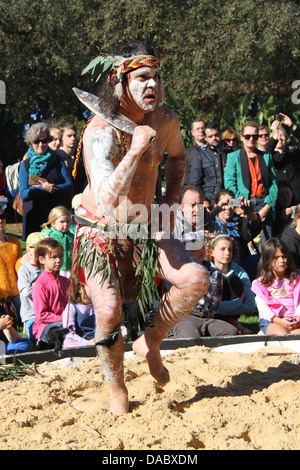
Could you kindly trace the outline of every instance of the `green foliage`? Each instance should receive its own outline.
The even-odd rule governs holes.
[[[124,58],[120,56],[111,56],[99,55],[95,58],[94,58],[82,72],[82,76],[88,72],[92,73],[92,81],[94,78],[95,75],[95,82],[97,82],[101,79],[102,75],[107,75],[114,69],[116,62]]]
[[[34,363],[32,368],[16,357],[17,350],[13,358],[13,365],[0,365],[0,382],[11,380],[18,380],[27,375],[31,376],[35,376],[37,374],[41,375],[38,371]]]
[[[250,316],[246,315],[241,315],[238,320],[239,323],[245,328],[249,329],[252,333],[257,334],[259,331],[260,330],[259,325],[259,319],[258,315],[254,315]]]
[[[82,122],[86,117],[86,110],[77,100],[72,91],[73,85],[96,94],[98,83],[90,81],[90,75],[81,73],[98,53],[114,54],[118,47],[131,41],[143,42],[147,38],[151,41],[161,62],[161,69],[166,91],[166,102],[179,115],[184,135],[188,136],[191,121],[197,117],[220,120],[223,127],[239,126],[244,119],[243,108],[248,115],[269,122],[275,107],[292,116],[299,116],[298,107],[291,102],[291,83],[299,78],[300,39],[298,2],[294,0],[261,0],[232,2],[228,0],[188,0],[184,2],[165,0],[74,0],[3,0],[0,4],[0,31],[1,63],[0,80],[5,81],[7,93],[6,105],[0,107],[0,136],[3,143],[0,158],[18,158],[22,152],[22,127],[34,120],[62,120],[67,114]]]

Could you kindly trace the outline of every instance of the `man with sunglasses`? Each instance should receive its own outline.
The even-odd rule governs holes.
[[[257,147],[260,151],[265,152],[267,151],[267,145],[269,141],[269,131],[267,126],[263,125],[261,125],[260,127],[259,125],[258,132]]]
[[[224,172],[224,184],[226,189],[230,189],[234,193],[236,198],[243,196],[247,199],[250,200],[254,210],[259,214],[262,221],[263,227],[262,235],[264,240],[272,237],[272,224],[278,190],[275,172],[271,154],[263,152],[256,148],[258,137],[258,124],[254,122],[247,122],[242,126],[241,140],[243,148],[232,153],[228,157],[226,166]]]

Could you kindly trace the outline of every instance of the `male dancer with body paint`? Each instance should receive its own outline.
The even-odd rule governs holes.
[[[110,76],[110,80],[99,97],[99,106],[104,106],[103,111],[113,115],[115,111],[125,116],[138,125],[135,129],[133,135],[125,134],[121,140],[118,131],[104,119],[96,115],[87,126],[83,136],[83,155],[88,181],[88,185],[82,195],[81,205],[76,210],[77,215],[91,221],[112,219],[134,223],[137,219],[148,224],[154,199],[158,168],[166,151],[168,155],[166,170],[167,189],[164,203],[170,206],[178,202],[185,175],[185,153],[177,117],[171,110],[160,103],[163,93],[161,80],[159,74],[159,62],[155,57],[147,55],[140,48],[122,54],[124,58],[113,71]],[[163,297],[156,314],[150,326],[133,344],[133,351],[147,359],[150,372],[160,385],[165,385],[169,380],[169,374],[162,362],[160,354],[160,344],[172,327],[188,313],[208,289],[209,277],[207,272],[190,251],[185,250],[180,241],[172,239],[161,232],[157,232],[154,237],[158,247],[158,261],[157,276],[170,281],[173,287]],[[96,276],[86,277],[96,315],[96,342],[101,343],[98,349],[111,391],[111,400],[110,411],[114,414],[123,414],[129,411],[128,393],[124,380],[123,364],[124,348],[122,334],[118,335],[115,344],[111,345],[107,340],[121,322],[123,298],[120,289],[116,290],[117,276],[114,271],[101,287],[103,273],[99,272]],[[132,208],[138,204],[146,209],[137,215]],[[110,93],[111,100],[106,100]]]

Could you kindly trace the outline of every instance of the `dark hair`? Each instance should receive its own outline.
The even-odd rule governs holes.
[[[290,206],[293,206],[297,204],[296,199],[294,194],[293,189],[289,182],[283,180],[279,180],[277,184],[278,188],[278,191],[276,203],[276,210],[280,210],[280,208],[278,198],[279,190],[282,188],[287,188],[290,190],[291,194],[291,199]]]
[[[80,294],[79,289],[78,290],[79,285],[83,285],[79,280],[78,276],[73,274],[69,278],[68,282],[67,297],[68,302],[73,304],[80,303],[81,298]]]
[[[55,239],[51,238],[45,238],[38,243],[35,248],[35,263],[40,270],[43,266],[41,264],[39,260],[40,255],[41,256],[45,259],[46,255],[51,255],[54,249],[61,248],[63,251],[63,247],[60,242]]]
[[[291,184],[287,181],[283,180],[281,180],[277,182],[278,189],[282,187],[288,187],[291,191],[292,193],[293,191]]]
[[[214,121],[208,121],[210,122],[206,122],[204,126],[204,134],[207,128],[208,129],[214,129],[218,131],[218,132],[222,132],[220,130],[220,126],[218,122]]]
[[[59,125],[60,130],[62,133],[66,130],[70,129],[75,131],[76,133],[77,129],[75,125],[75,124],[68,122],[61,122]]]
[[[150,43],[147,38],[144,43],[138,42],[132,42],[122,46],[114,52],[114,55],[119,55],[125,58],[133,56],[142,54],[149,55],[154,55],[154,50],[150,44]]]
[[[235,198],[235,195],[233,191],[228,189],[222,189],[218,191],[217,191],[215,195],[215,203],[217,204],[222,196],[224,195],[228,195],[232,197],[233,198]]]
[[[276,249],[280,249],[283,254],[287,257],[287,267],[285,275],[289,279],[291,284],[295,280],[296,274],[296,268],[290,252],[286,244],[279,238],[270,238],[262,245],[261,256],[258,266],[258,277],[261,277],[261,283],[265,285],[271,285],[274,279],[274,274],[272,268],[272,262],[275,255]]]

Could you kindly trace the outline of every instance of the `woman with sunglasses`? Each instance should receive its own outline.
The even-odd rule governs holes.
[[[72,183],[65,164],[62,158],[48,146],[51,140],[50,132],[47,126],[43,123],[38,123],[32,125],[25,135],[25,142],[29,147],[26,156],[20,165],[19,176],[19,183],[20,195],[23,201],[23,230],[22,239],[25,240],[30,233],[40,231],[42,224],[53,207],[63,204],[70,208],[72,192]]]
[[[261,219],[263,228],[262,235],[263,240],[270,238],[272,235],[272,225],[278,189],[272,157],[271,153],[265,153],[257,149],[258,129],[258,124],[254,122],[247,122],[242,126],[241,139],[243,148],[228,155],[227,162],[224,172],[224,182],[225,188],[234,192],[236,198],[243,196],[245,199],[250,200],[254,211],[258,213]]]
[[[222,133],[222,139],[228,146],[233,147],[233,151],[240,147],[239,137],[237,133],[234,129],[229,129],[231,128],[227,129]]]

